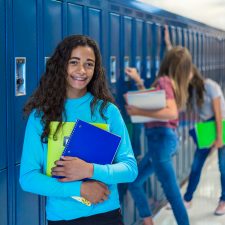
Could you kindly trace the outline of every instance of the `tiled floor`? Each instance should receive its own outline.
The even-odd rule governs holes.
[[[188,211],[190,221],[190,225],[225,225],[225,215],[221,216],[216,216],[213,214],[215,209],[217,205],[220,194],[220,181],[217,160],[217,154],[216,152],[211,155],[207,161],[202,174],[201,180],[199,184],[192,203],[192,207]],[[171,210],[166,210],[164,207],[154,218],[155,225],[176,225],[176,223]],[[181,189],[183,193],[186,189],[186,185]]]

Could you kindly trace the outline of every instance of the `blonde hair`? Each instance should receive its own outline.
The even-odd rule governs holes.
[[[165,76],[167,76],[171,78],[174,91],[175,95],[175,100],[178,108],[180,109],[185,107],[187,101],[188,95],[188,89],[189,79],[192,68],[192,58],[187,48],[181,46],[177,46],[168,51],[163,60],[161,64],[160,69],[158,75],[158,77]]]

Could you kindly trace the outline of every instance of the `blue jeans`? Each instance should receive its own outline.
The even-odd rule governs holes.
[[[191,201],[193,197],[193,195],[196,189],[199,182],[201,176],[201,172],[204,164],[210,152],[210,148],[200,149],[197,148],[195,152],[195,153],[192,165],[191,172],[189,178],[189,182],[186,193],[184,195],[184,199],[187,201]],[[221,186],[222,191],[221,195],[220,200],[225,201],[225,146],[224,146],[218,149],[218,158],[220,174]]]
[[[176,134],[173,129],[164,127],[158,127],[154,128],[150,128],[146,129],[146,132],[148,140],[148,153],[144,157],[139,165],[139,174],[137,178],[134,182],[129,185],[129,189],[139,211],[140,216],[144,218],[152,215],[148,204],[148,200],[143,188],[144,182],[148,179],[150,175],[154,172],[160,182],[166,196],[171,205],[172,209],[178,225],[189,225],[189,221],[187,213],[185,208],[183,202],[179,187],[177,183],[175,172],[173,167],[172,158],[176,151],[177,147],[178,140]]]

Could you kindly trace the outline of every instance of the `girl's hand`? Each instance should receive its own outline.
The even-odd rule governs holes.
[[[57,166],[52,168],[52,175],[57,176],[62,176],[66,177],[64,178],[59,179],[59,181],[64,182],[79,180],[92,177],[93,173],[93,165],[90,163],[88,163],[80,159],[75,157],[64,156],[60,158],[63,160],[59,160],[55,162],[56,165]]]
[[[217,149],[223,146],[223,142],[222,137],[217,137],[217,138],[214,143],[212,147],[213,148],[217,148]]]
[[[137,83],[141,83],[142,82],[141,78],[136,69],[136,68],[127,67],[125,70],[125,73]]]
[[[165,40],[167,50],[169,50],[173,47],[172,46],[170,39],[169,30],[167,25],[165,25],[164,28],[164,42]]]
[[[87,200],[94,204],[100,203],[108,199],[108,194],[109,196],[110,192],[107,186],[104,184],[100,182],[96,181],[84,181],[86,182],[82,182],[81,189],[81,196],[83,197]]]
[[[136,107],[131,105],[126,105],[125,107],[128,114],[129,115],[140,115],[139,112],[140,114],[139,110],[140,109]]]

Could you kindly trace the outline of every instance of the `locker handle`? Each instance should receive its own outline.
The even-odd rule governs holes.
[[[22,96],[26,95],[26,57],[15,57],[15,96]]]

